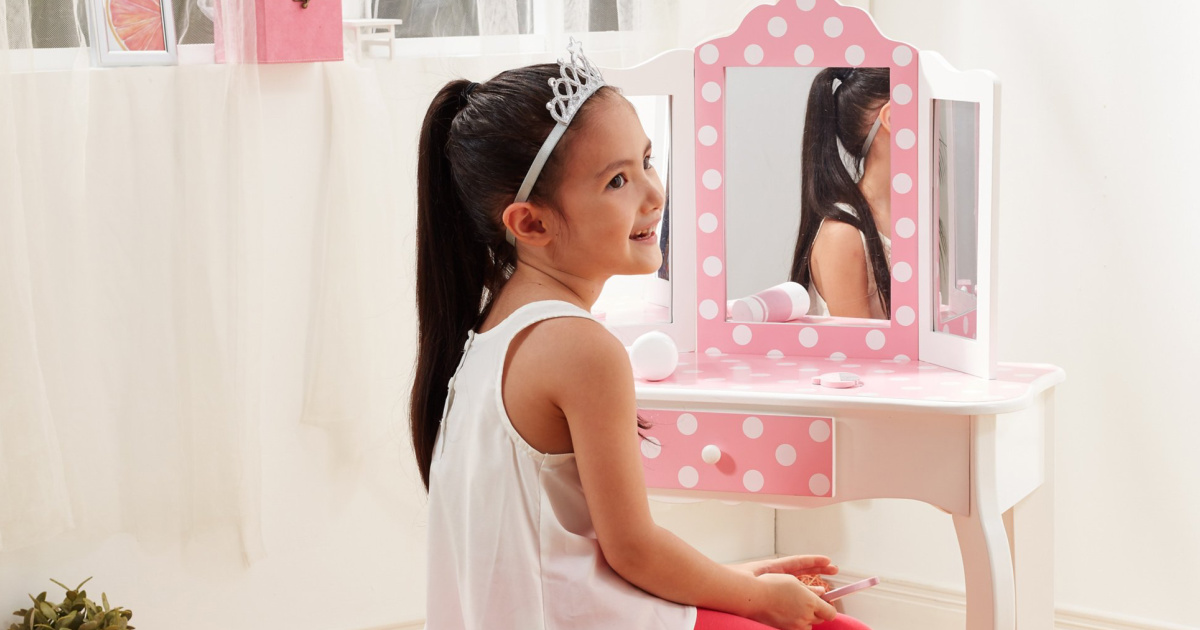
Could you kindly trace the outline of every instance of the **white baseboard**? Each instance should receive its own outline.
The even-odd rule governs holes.
[[[839,602],[842,612],[860,619],[874,630],[960,630],[965,627],[965,595],[963,591],[890,579],[886,579],[878,585],[847,597]],[[1103,612],[1060,606],[1055,609],[1054,630],[1200,630],[1200,628],[1149,620],[1126,617]],[[843,572],[829,582],[837,587],[869,576]]]

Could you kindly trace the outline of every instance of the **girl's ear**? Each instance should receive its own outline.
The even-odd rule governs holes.
[[[891,100],[884,104],[880,111],[881,127],[890,134],[891,125],[890,124]]]
[[[548,211],[530,202],[515,202],[506,207],[502,215],[502,221],[506,228],[515,236],[516,240],[535,247],[543,247],[551,241],[552,235],[543,219],[547,218]]]

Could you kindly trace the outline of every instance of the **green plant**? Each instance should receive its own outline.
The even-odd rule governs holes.
[[[66,590],[66,597],[61,604],[54,605],[46,600],[47,593],[43,592],[36,597],[29,595],[34,604],[31,608],[14,611],[14,615],[21,617],[21,621],[10,626],[8,630],[134,630],[134,626],[127,625],[132,616],[132,611],[118,607],[112,608],[107,599],[106,594],[102,593],[102,608],[88,598],[82,588],[91,578],[91,576],[73,590],[55,580],[50,580]]]

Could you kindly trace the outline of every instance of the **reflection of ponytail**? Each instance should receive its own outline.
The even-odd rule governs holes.
[[[410,402],[412,442],[422,479],[428,489],[430,467],[447,393],[447,384],[460,360],[468,333],[485,317],[491,301],[516,267],[516,250],[505,242],[501,214],[514,198],[526,172],[555,123],[544,106],[553,95],[547,80],[559,76],[559,64],[542,64],[507,71],[480,85],[461,80],[449,82],[436,94],[428,110],[419,136],[417,219],[417,284],[418,343],[416,371]],[[583,126],[592,105],[612,90],[605,87],[585,103],[546,164],[528,200],[554,210],[554,192],[562,176],[561,156],[569,149],[574,130]]]
[[[869,265],[884,313],[890,316],[890,274],[886,255],[869,205],[847,168],[838,143],[858,167],[864,161],[863,144],[874,120],[870,116],[887,101],[890,90],[889,70],[885,68],[826,68],[816,75],[810,91],[803,134],[801,220],[789,279],[811,288],[811,255],[818,229],[825,218],[851,224],[863,234],[867,249]],[[853,217],[835,206],[842,202],[853,207],[857,215]],[[835,79],[841,82],[835,88]]]

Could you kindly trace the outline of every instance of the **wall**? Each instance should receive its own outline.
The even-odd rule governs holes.
[[[1199,51],[1192,31],[1200,18],[1200,5],[1180,0],[1143,3],[952,0],[874,0],[876,22],[888,37],[940,52],[960,69],[987,68],[1002,79],[999,320],[1000,360],[1057,363],[1068,375],[1057,396],[1055,542],[1055,592],[1065,628],[1200,628],[1200,475],[1198,415],[1189,394],[1200,337],[1194,316],[1200,309],[1200,283],[1192,264],[1200,218],[1193,192],[1194,148],[1200,138],[1190,110],[1200,98],[1192,64]],[[779,551],[819,550],[833,554],[846,569],[944,589],[961,591],[962,573],[950,518],[924,506],[879,501],[780,514]]]

